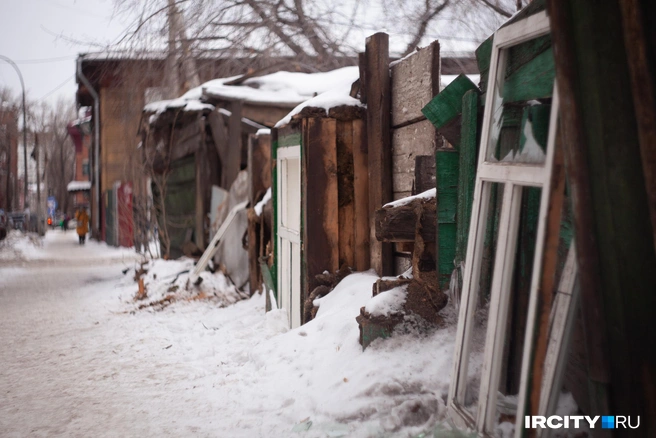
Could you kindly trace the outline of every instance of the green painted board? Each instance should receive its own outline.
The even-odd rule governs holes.
[[[551,97],[553,93],[553,87],[555,76],[555,71],[553,53],[552,47],[534,57],[530,62],[521,66],[511,75],[506,80],[503,87],[503,93],[504,103],[524,101]]]
[[[437,264],[439,283],[442,290],[447,288],[454,265],[456,249],[456,239],[457,223],[456,225],[458,179],[459,175],[459,152],[452,150],[437,150],[436,155],[436,174],[437,196]]]
[[[438,94],[422,109],[422,113],[439,129],[443,127],[446,123],[460,115],[462,111],[462,97],[467,91],[479,89],[465,74],[461,74]]]
[[[471,216],[475,183],[478,140],[478,125],[479,121],[478,114],[479,97],[477,92],[469,91],[463,97],[463,105],[461,135],[461,142],[459,152],[458,202],[457,207],[456,256],[456,266],[465,260]]]

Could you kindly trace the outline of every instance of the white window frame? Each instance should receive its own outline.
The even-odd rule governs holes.
[[[300,145],[281,147],[277,149],[277,202],[279,211],[277,217],[277,233],[278,237],[277,248],[277,274],[278,300],[280,307],[287,309],[289,326],[293,328],[300,326],[300,313],[301,287],[300,283],[301,271],[301,249],[302,245],[301,234],[301,207],[302,203],[301,190],[301,176],[302,170],[301,149]],[[298,160],[299,169],[297,182],[299,193],[298,219],[299,229],[290,228],[283,223],[283,209],[289,207],[282,201],[287,199],[283,192],[283,180],[286,176],[286,165],[289,160]]]
[[[540,280],[553,160],[559,102],[555,83],[554,87],[545,161],[540,164],[530,164],[506,162],[486,162],[491,133],[495,93],[498,85],[497,74],[507,61],[508,48],[549,33],[549,19],[544,11],[496,31],[494,36],[479,155],[461,301],[448,403],[449,415],[458,426],[473,428],[484,435],[493,435],[496,422],[496,404],[502,360],[511,284],[518,230],[521,195],[524,186],[542,188],[537,236],[530,291],[529,305],[523,353],[515,432],[517,437],[521,434],[528,381],[530,355],[533,348],[533,333],[536,322],[537,291]],[[478,299],[482,256],[492,183],[504,183],[503,203],[500,216],[498,240],[490,294],[490,305],[476,419],[464,407],[467,385],[468,363],[471,350],[474,316]]]

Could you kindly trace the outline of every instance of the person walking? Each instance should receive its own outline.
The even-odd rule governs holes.
[[[79,244],[83,245],[85,242],[86,235],[88,231],[89,217],[85,208],[81,207],[76,213],[75,217],[77,221],[77,226],[76,230],[79,237]]]

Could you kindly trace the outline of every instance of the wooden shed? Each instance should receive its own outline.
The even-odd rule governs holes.
[[[311,100],[303,110],[273,132],[273,184],[275,237],[275,261],[273,271],[277,288],[278,305],[288,311],[290,327],[296,327],[310,319],[304,312],[304,304],[320,284],[317,276],[326,273],[334,273],[344,265],[359,271],[369,270],[369,222],[368,161],[364,133],[363,110],[355,98],[351,105],[334,107],[329,110],[314,107]]]

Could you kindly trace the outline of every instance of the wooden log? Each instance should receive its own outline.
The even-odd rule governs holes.
[[[389,67],[389,38],[387,34],[377,33],[368,38],[366,42],[365,59],[365,93],[368,104],[367,113],[367,135],[369,183],[369,218],[373,218],[377,209],[392,200],[392,167],[390,137],[391,109],[390,95],[391,93]],[[375,227],[371,226],[370,233],[371,267],[380,275],[390,275],[393,271],[393,263],[392,246],[383,244],[375,239]]]
[[[416,238],[416,234],[418,223],[420,220],[421,235],[425,242],[436,242],[436,223],[437,219],[435,198],[429,199],[416,199],[404,205],[391,207],[385,207],[376,211],[375,220],[375,228],[376,238],[381,241],[388,242],[414,242]]]
[[[430,46],[419,50],[406,58],[396,63],[391,67],[392,117],[392,126],[396,127],[426,119],[421,110],[440,90],[440,47],[438,42],[434,41]]]

